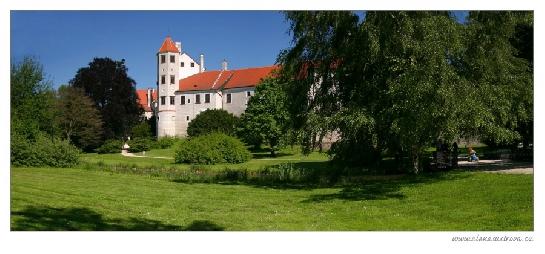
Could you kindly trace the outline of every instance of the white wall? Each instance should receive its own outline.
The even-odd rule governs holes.
[[[221,96],[214,89],[209,91],[186,91],[182,92],[178,91],[176,94],[176,136],[187,136],[187,127],[190,121],[192,121],[199,113],[204,111],[208,109],[221,109]],[[210,103],[205,103],[205,94],[210,94]],[[200,96],[200,104],[196,104],[196,96],[198,93]],[[185,105],[181,105],[181,100],[182,96],[185,96]]]
[[[246,88],[239,88],[227,89],[223,90],[223,94],[222,99],[223,109],[235,115],[235,116],[239,116],[245,111],[249,97],[247,95],[248,90],[251,96],[255,95],[254,94],[255,88],[253,87],[248,87]],[[226,94],[231,94],[231,103],[227,103],[227,99],[228,95]]]
[[[175,104],[170,104],[170,96],[175,96],[175,91],[177,91],[179,87],[179,67],[180,54],[168,52],[166,53],[161,53],[157,54],[157,63],[158,69],[157,73],[158,93],[158,124],[157,133],[158,137],[167,136],[175,136]],[[161,55],[165,55],[166,59],[165,63],[161,63]],[[170,56],[175,56],[175,62],[170,64]],[[171,83],[170,75],[174,75],[174,82]],[[165,75],[165,84],[162,84],[162,76]],[[163,95],[165,98],[165,104],[161,104]]]
[[[179,65],[178,63],[179,71],[179,79],[183,79],[189,76],[199,73],[199,69],[200,67],[199,62],[192,59],[188,54],[184,53],[183,52],[180,56]],[[184,67],[181,67],[181,62],[184,62]],[[194,67],[191,67],[191,63],[194,63]]]

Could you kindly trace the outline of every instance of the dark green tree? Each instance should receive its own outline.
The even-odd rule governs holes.
[[[531,52],[533,48],[529,28],[523,28],[533,22],[533,14],[529,12],[489,12],[471,11],[468,17],[468,24],[465,30],[465,49],[460,75],[464,77],[471,85],[472,104],[470,105],[472,114],[477,116],[466,122],[468,126],[464,129],[481,137],[490,144],[497,145],[504,145],[523,140],[523,134],[526,138],[533,136],[533,86],[533,72]]]
[[[80,68],[74,78],[70,81],[70,85],[77,88],[81,88],[85,91],[85,95],[90,97],[101,114],[102,119],[104,123],[104,139],[128,137],[133,126],[139,123],[143,110],[138,104],[135,86],[135,81],[127,75],[127,68],[124,60],[119,61],[115,61],[109,58],[94,58],[87,67]]]
[[[55,123],[61,133],[61,137],[68,140],[81,149],[85,151],[92,151],[100,145],[102,140],[102,127],[103,123],[100,117],[100,112],[96,109],[92,100],[84,94],[83,89],[67,86],[60,86],[57,93],[56,108]]]
[[[238,130],[239,136],[243,137],[243,140],[253,142],[257,140],[263,141],[269,145],[271,154],[274,157],[284,138],[288,133],[290,125],[289,113],[286,107],[288,98],[282,84],[278,83],[277,79],[269,78],[264,80],[256,87],[255,94],[249,100],[247,108],[241,117],[241,123]]]
[[[235,129],[239,121],[237,117],[230,113],[222,109],[208,109],[198,114],[188,125],[187,132],[189,137],[194,137],[215,132],[218,132],[233,136],[235,133],[236,129]]]
[[[509,42],[514,23],[496,13],[489,14],[494,18],[486,25],[474,24],[475,14],[470,14],[467,27],[459,23],[447,12],[420,12],[366,12],[365,20],[361,20],[353,12],[287,12],[286,17],[291,23],[290,31],[293,37],[293,46],[280,54],[278,61],[283,66],[281,74],[282,82],[289,83],[289,108],[295,127],[307,133],[303,146],[310,147],[316,133],[327,131],[339,131],[341,139],[330,149],[335,159],[353,165],[366,165],[381,161],[380,155],[384,153],[408,155],[411,159],[413,172],[418,173],[422,168],[421,161],[424,148],[440,138],[451,141],[461,137],[486,135],[499,140],[512,140],[516,135],[513,127],[520,119],[528,116],[528,100],[531,96],[527,77],[523,70],[525,65],[515,57]],[[503,85],[509,78],[517,84],[510,88]],[[501,14],[507,17],[512,14]]]
[[[152,134],[149,121],[147,120],[143,120],[143,121],[133,127],[131,132],[132,134],[131,138],[151,138],[152,136]]]

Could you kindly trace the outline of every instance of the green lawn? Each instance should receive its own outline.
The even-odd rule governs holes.
[[[368,181],[357,185],[315,188],[311,187],[292,188],[243,184],[188,184],[169,181],[164,178],[79,169],[11,168],[11,230],[18,230],[492,230],[496,231],[513,230],[533,230],[533,175],[509,175],[484,173],[454,172],[376,181]],[[110,160],[118,160],[112,154]]]
[[[254,158],[248,162],[239,164],[227,164],[209,165],[208,168],[215,169],[223,169],[227,167],[235,169],[240,168],[245,168],[251,170],[260,168],[264,166],[289,162],[322,162],[327,160],[327,154],[317,152],[313,152],[307,156],[302,155],[297,148],[291,148],[287,147],[279,151],[278,157],[271,158],[267,152],[259,152],[253,153]],[[174,159],[152,158],[127,157],[120,154],[104,154],[88,153],[82,155],[82,162],[95,163],[101,162],[107,165],[124,164],[136,165],[140,167],[157,167],[180,168],[188,168],[191,166],[187,164],[175,164]],[[156,157],[165,157],[174,158],[174,149],[154,149],[145,153],[145,156]],[[136,153],[136,155],[144,155],[141,153]]]

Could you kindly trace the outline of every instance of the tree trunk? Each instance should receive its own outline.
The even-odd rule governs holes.
[[[413,147],[411,153],[412,167],[413,173],[418,174],[421,172],[420,158],[419,149],[418,147]]]

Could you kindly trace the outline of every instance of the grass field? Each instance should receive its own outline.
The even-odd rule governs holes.
[[[191,184],[174,182],[160,177],[113,173],[94,170],[76,169],[22,168],[11,168],[11,230],[342,230],[492,230],[496,231],[513,230],[533,230],[533,175],[509,175],[485,173],[455,172],[406,177],[377,181],[367,181],[360,184],[328,187],[311,187],[265,186],[246,184]],[[117,155],[88,155],[86,160],[102,160],[108,163],[126,162],[125,158],[118,159]],[[132,158],[137,164],[152,163],[148,159]],[[165,163],[173,163],[167,160],[161,160]]]
[[[180,168],[186,169],[191,166],[187,164],[175,164],[174,159],[154,158],[148,158],[151,157],[163,157],[174,158],[174,149],[157,149],[145,152],[147,158],[135,157],[127,157],[120,154],[102,154],[90,153],[82,155],[82,162],[94,164],[101,162],[107,165],[124,164],[133,164],[139,167],[157,167]],[[327,154],[317,152],[313,152],[307,156],[301,154],[297,148],[292,148],[288,147],[279,151],[278,156],[274,158],[269,157],[268,152],[264,151],[256,152],[252,153],[255,158],[245,163],[237,164],[220,164],[207,166],[207,168],[214,169],[223,169],[227,167],[235,169],[238,168],[245,168],[251,170],[260,168],[264,166],[289,162],[322,162],[327,160]],[[138,153],[135,155],[142,155],[142,153]]]

